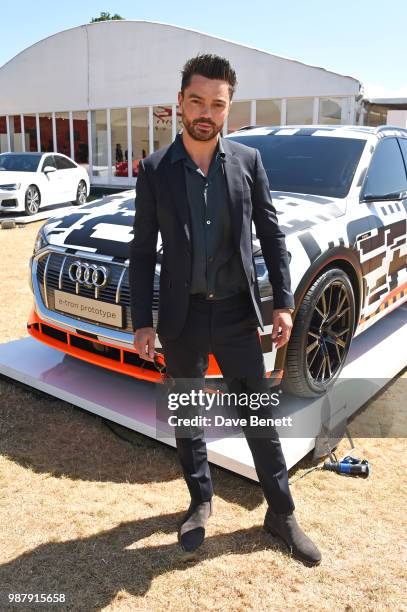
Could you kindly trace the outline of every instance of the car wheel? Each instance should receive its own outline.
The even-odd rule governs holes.
[[[71,203],[75,205],[80,205],[86,203],[87,199],[87,188],[85,180],[81,180],[78,185],[77,190],[76,196],[76,200]]]
[[[27,215],[33,215],[37,213],[39,209],[41,198],[39,190],[35,185],[30,185],[27,189],[25,195],[25,211]]]
[[[344,364],[354,332],[355,316],[355,300],[352,285],[347,275],[343,270],[336,268],[325,272],[315,280],[306,293],[296,316],[287,350],[283,384],[284,390],[302,397],[316,397],[324,394],[338,376]]]

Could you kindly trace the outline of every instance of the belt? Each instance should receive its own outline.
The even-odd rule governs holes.
[[[227,300],[234,300],[241,299],[245,297],[249,297],[249,292],[245,291],[241,292],[239,292],[230,296],[219,298],[209,298],[207,294],[205,293],[198,293],[190,294],[190,299],[195,299],[199,301],[204,301],[211,302]]]

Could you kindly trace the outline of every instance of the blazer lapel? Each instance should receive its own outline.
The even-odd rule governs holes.
[[[185,181],[184,168],[182,161],[178,161],[166,165],[166,176],[171,196],[171,200],[182,226],[186,237],[189,243],[191,243],[191,231],[189,215],[189,207],[187,197]]]
[[[243,218],[243,190],[242,173],[238,158],[235,156],[234,152],[230,151],[227,140],[222,138],[222,143],[225,153],[225,161],[224,166],[227,189],[229,197],[229,206],[235,244],[237,249],[240,249],[240,241]]]

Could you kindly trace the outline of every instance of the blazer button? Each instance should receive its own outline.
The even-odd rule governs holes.
[[[185,281],[185,287],[189,287],[190,284],[189,281]]]

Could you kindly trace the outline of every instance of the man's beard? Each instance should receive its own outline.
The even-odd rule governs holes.
[[[223,125],[218,126],[211,121],[209,121],[206,119],[196,119],[190,122],[186,117],[185,114],[182,114],[182,122],[189,135],[195,140],[200,141],[207,141],[212,139],[216,137],[218,133],[223,129]],[[205,124],[213,128],[207,132],[200,131],[197,125],[199,123]]]

